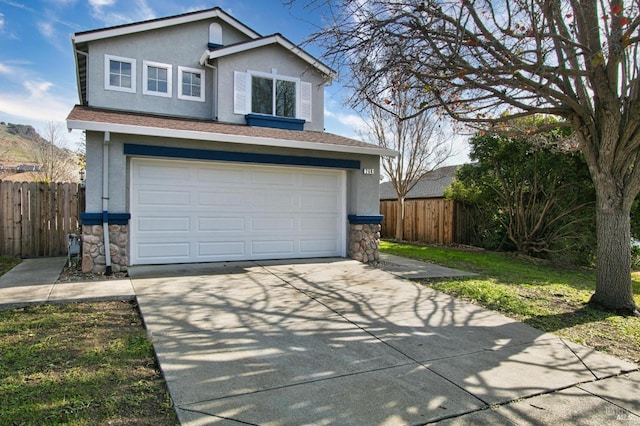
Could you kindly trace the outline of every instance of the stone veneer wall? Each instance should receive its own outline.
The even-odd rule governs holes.
[[[368,264],[377,264],[379,261],[379,249],[381,224],[349,224],[349,245],[348,256],[353,259]]]
[[[82,273],[104,273],[106,270],[106,262],[103,237],[103,225],[82,225],[82,239],[83,243],[82,252]],[[109,225],[109,234],[112,268],[112,272],[123,272],[127,270],[128,260],[128,253],[127,249],[128,241],[128,225]]]

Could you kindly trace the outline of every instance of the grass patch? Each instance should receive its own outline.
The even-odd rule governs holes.
[[[174,425],[178,424],[164,381],[157,368],[152,349],[135,305],[127,302],[100,302],[28,307],[0,312],[0,403],[0,424],[20,425],[63,424],[79,425],[104,424]]]
[[[0,276],[4,274],[20,263],[21,263],[21,260],[17,258],[8,257],[4,257],[0,256]]]
[[[569,269],[531,258],[505,253],[395,243],[383,241],[380,247],[382,252],[401,256],[477,273],[477,277],[466,279],[450,279],[424,282],[437,290],[472,301],[510,317],[529,324],[545,332],[551,332],[566,339],[640,364],[640,318],[619,316],[591,308],[586,305],[595,289],[595,271],[590,269]],[[640,271],[632,274],[635,303],[640,305]]]

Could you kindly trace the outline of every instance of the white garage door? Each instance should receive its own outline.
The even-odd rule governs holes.
[[[148,264],[321,257],[345,255],[346,212],[345,189],[346,177],[344,171],[293,167],[268,166],[239,163],[222,163],[133,158],[131,162],[131,264]]]

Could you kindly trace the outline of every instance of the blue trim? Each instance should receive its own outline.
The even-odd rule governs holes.
[[[360,169],[360,160],[333,159],[314,157],[302,157],[285,155],[246,153],[182,148],[154,146],[133,144],[124,144],[124,155],[130,155],[156,157],[162,157],[205,160],[268,164],[304,166],[311,166],[344,169]]]
[[[208,48],[213,49],[217,49],[224,46],[223,44],[213,43],[210,42],[207,44]]]
[[[384,219],[384,215],[372,215],[366,216],[352,215],[348,215],[348,219],[350,224],[381,224],[382,220]]]
[[[250,126],[274,128],[300,131],[304,130],[304,126],[305,120],[293,118],[276,116],[257,114],[247,114],[245,116],[246,124]]]
[[[83,225],[102,225],[106,216],[107,222],[111,225],[127,225],[131,216],[129,213],[109,213],[105,211],[101,213],[81,213],[80,218]]]

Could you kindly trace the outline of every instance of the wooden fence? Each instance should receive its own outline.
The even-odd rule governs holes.
[[[459,214],[457,203],[451,200],[439,199],[410,199],[405,201],[404,230],[404,240],[439,244],[468,243],[468,219],[466,214]],[[380,202],[380,211],[384,218],[381,231],[382,238],[394,238],[397,216],[396,200],[388,200]]]
[[[33,257],[60,256],[67,254],[67,234],[79,232],[79,215],[84,209],[84,189],[79,187],[77,183],[52,183],[18,182],[0,181],[0,255],[5,256],[27,258]]]

